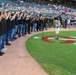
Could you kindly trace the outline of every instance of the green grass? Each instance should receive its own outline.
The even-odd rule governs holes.
[[[76,45],[70,44],[59,44],[59,41],[57,40],[53,40],[57,43],[53,44],[45,42],[40,39],[34,39],[33,37],[35,36],[31,37],[28,41],[27,40],[26,46],[28,50],[31,55],[44,69],[49,75],[76,75]],[[68,37],[72,36],[76,36],[76,31],[64,31],[59,33],[61,34],[59,35],[66,36],[70,36]],[[45,32],[47,33],[43,33],[43,35],[44,36],[55,35],[55,32]],[[37,36],[41,37],[42,35],[42,34],[37,34],[39,35],[34,35]]]

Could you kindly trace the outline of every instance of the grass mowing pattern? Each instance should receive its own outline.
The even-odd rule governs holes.
[[[40,39],[35,39],[33,38],[34,36],[32,37],[27,41],[26,46],[29,52],[32,56],[32,58],[33,56],[35,60],[44,68],[46,72],[48,72],[49,75],[76,75],[76,45],[70,44],[59,44],[59,41],[57,40],[54,41],[57,43],[53,44],[47,43],[43,41]],[[76,36],[76,31],[64,31],[59,33],[61,34],[59,35],[64,36],[70,36],[68,37],[72,36]],[[47,32],[42,34],[44,35],[42,36],[48,36],[53,35],[56,33],[54,32]],[[39,35],[35,35],[35,36],[39,36],[39,37],[43,35],[41,34],[37,34]]]

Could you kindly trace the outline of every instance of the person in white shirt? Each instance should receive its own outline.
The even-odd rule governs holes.
[[[57,18],[56,23],[56,28],[55,39],[58,39],[59,38],[60,26],[61,25],[60,20],[61,19]]]

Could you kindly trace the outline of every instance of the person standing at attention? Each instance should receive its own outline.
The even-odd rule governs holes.
[[[61,25],[60,20],[59,18],[56,18],[55,23],[56,28],[55,39],[57,39],[58,41],[59,38],[60,26]]]

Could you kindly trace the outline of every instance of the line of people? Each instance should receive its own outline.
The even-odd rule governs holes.
[[[7,12],[0,12],[0,56],[2,56],[3,55],[5,50],[7,50],[7,48],[5,48],[5,45],[10,46],[11,45],[10,41],[13,41],[19,37],[23,36],[26,36],[24,35],[29,34],[34,31],[34,32],[39,31],[41,31],[45,29],[43,28],[47,29],[48,18],[45,17],[40,15],[40,16],[31,17],[31,16],[26,13],[20,12],[11,12],[13,13]],[[16,36],[17,34],[18,36],[18,37]]]

